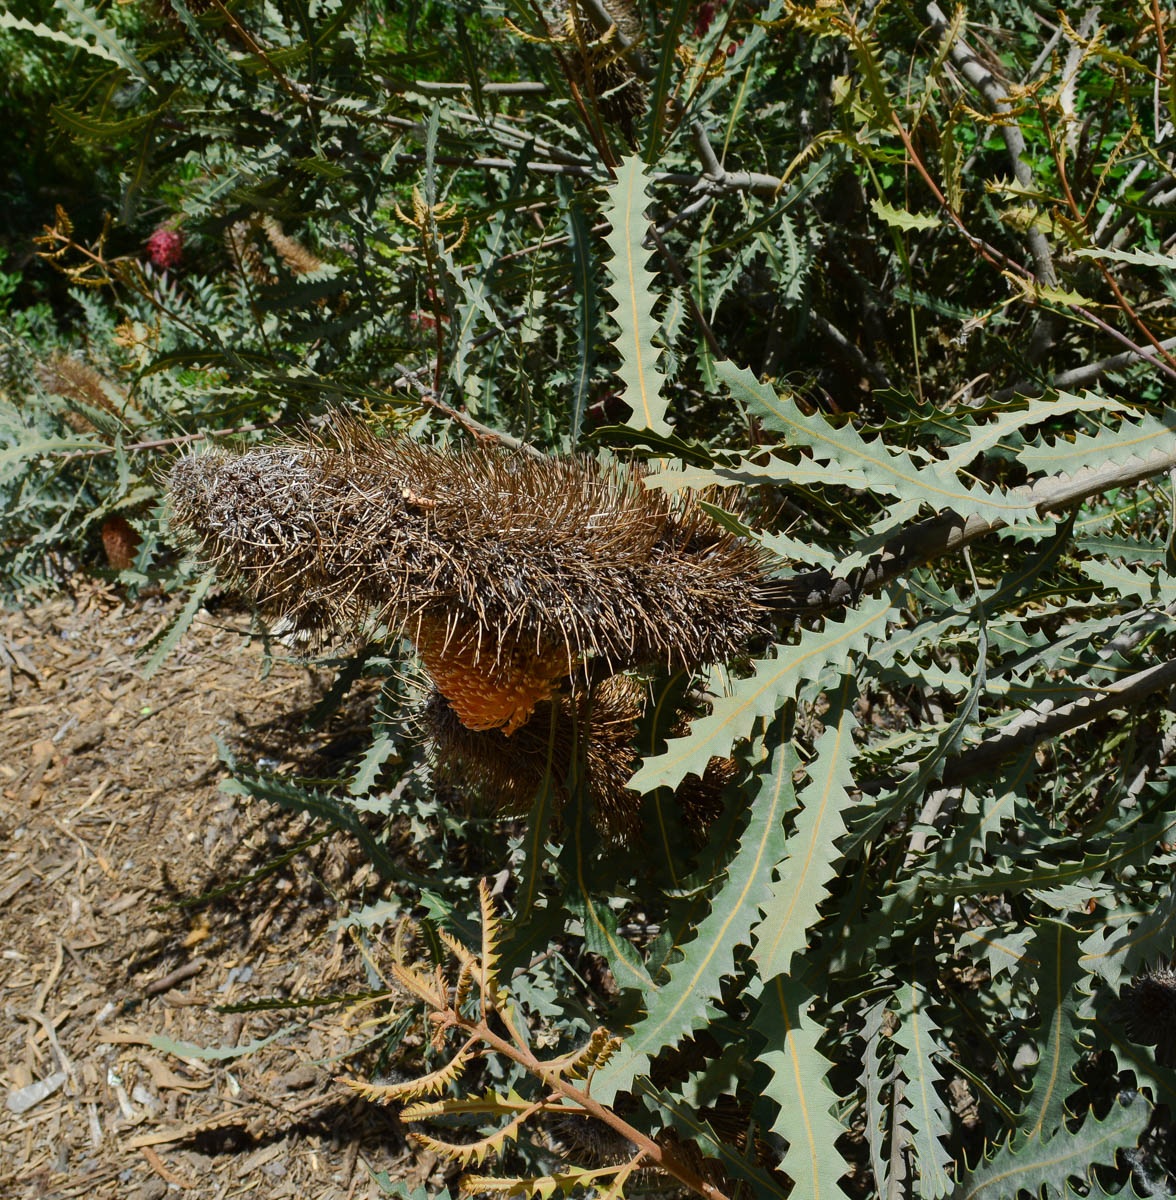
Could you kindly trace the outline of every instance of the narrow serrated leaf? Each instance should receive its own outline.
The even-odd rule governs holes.
[[[886,445],[879,437],[867,443],[851,423],[835,426],[819,414],[805,415],[788,394],[780,394],[772,387],[758,381],[752,373],[724,360],[716,365],[719,377],[735,399],[761,418],[766,426],[784,435],[789,444],[807,446],[816,458],[859,473],[869,490],[928,505],[936,510],[949,509],[963,517],[975,515],[1011,523],[1034,513],[1028,496],[969,488],[956,477],[955,465],[924,457],[918,459],[908,451]]]
[[[657,363],[662,350],[653,343],[659,326],[652,313],[656,297],[653,289],[654,277],[647,265],[649,254],[643,244],[649,226],[644,212],[649,202],[645,191],[650,178],[639,156],[624,159],[610,188],[603,214],[612,227],[606,239],[612,254],[608,267],[615,281],[607,290],[617,305],[611,314],[621,329],[613,344],[622,359],[617,373],[625,387],[621,397],[633,412],[626,424],[666,435],[671,429],[665,417],[667,404],[663,394],[664,376]]]
[[[627,786],[643,793],[657,786],[677,786],[689,772],[702,776],[711,757],[727,755],[736,740],[748,735],[756,719],[771,715],[784,701],[793,696],[801,680],[816,679],[825,669],[842,667],[854,653],[865,648],[871,640],[883,636],[891,600],[884,596],[870,599],[840,622],[829,620],[821,631],[806,631],[794,646],[775,646],[776,656],[755,661],[752,676],[733,683],[729,694],[714,701],[711,715],[694,721],[687,736],[669,740],[665,753],[646,760]]]
[[[834,843],[846,830],[843,813],[851,802],[851,766],[856,750],[853,731],[859,726],[851,708],[855,694],[853,676],[846,673],[836,691],[829,694],[829,710],[821,717],[826,728],[814,745],[815,758],[808,768],[809,780],[798,797],[802,807],[785,848],[786,852],[763,919],[755,929],[754,958],[764,979],[788,972],[794,955],[805,946],[807,930],[817,921],[819,903],[825,898],[827,886],[835,876],[835,866],[841,856]]]
[[[833,1064],[817,1051],[817,1043],[824,1030],[808,1015],[808,1007],[814,997],[801,980],[778,974],[767,983],[759,997],[759,1011],[752,1025],[768,1044],[758,1059],[772,1074],[764,1093],[779,1106],[772,1130],[789,1143],[782,1167],[796,1184],[793,1194],[811,1200],[831,1200],[841,1194],[838,1181],[848,1168],[834,1146],[845,1130],[830,1111],[836,1097],[825,1077]]]
[[[1079,1060],[1074,1028],[1079,1001],[1078,984],[1086,975],[1079,962],[1079,936],[1072,926],[1056,920],[1041,921],[1027,948],[1027,954],[1036,980],[1039,1021],[1035,1039],[1039,1055],[1030,1095],[1023,1111],[1022,1119],[1025,1139],[1049,1139],[1061,1125],[1066,1114],[1064,1101],[1077,1085],[1071,1075]]]
[[[944,1143],[950,1132],[950,1110],[939,1090],[940,1074],[935,1064],[942,1052],[935,1038],[938,1029],[927,1007],[926,992],[917,982],[904,983],[898,994],[901,1022],[894,1036],[895,1042],[905,1050],[900,1067],[907,1080],[905,1098],[908,1108],[906,1119],[915,1153],[919,1182],[919,1195],[929,1200],[945,1195],[952,1185],[946,1169],[952,1158]]]
[[[666,1046],[675,1044],[686,1034],[705,1025],[711,1003],[718,1000],[722,978],[734,970],[736,948],[749,943],[751,930],[771,892],[771,875],[784,846],[783,818],[793,801],[792,773],[798,761],[791,741],[780,728],[780,739],[768,769],[761,775],[747,824],[727,868],[727,878],[711,901],[709,914],[698,925],[696,937],[684,947],[683,957],[669,967],[669,977],[652,996],[645,1017],[638,1022],[610,1063],[593,1077],[593,1095],[608,1104],[617,1091],[628,1090],[634,1077],[645,1072],[652,1058]]]
[[[1076,1178],[1090,1183],[1094,1165],[1114,1163],[1117,1150],[1136,1143],[1149,1122],[1150,1108],[1140,1095],[1125,1104],[1117,1104],[1101,1123],[1089,1115],[1077,1131],[1063,1130],[1047,1143],[1038,1140],[1020,1144],[1016,1147],[1003,1146],[979,1167],[960,1181],[951,1195],[951,1200],[1013,1200],[1024,1190],[1038,1197],[1043,1187],[1049,1186],[1051,1198],[1069,1195],[1069,1180]]]

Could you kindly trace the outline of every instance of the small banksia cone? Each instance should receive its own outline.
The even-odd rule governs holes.
[[[173,527],[197,554],[294,631],[317,637],[383,625],[413,635],[438,686],[470,728],[516,730],[565,677],[597,665],[612,673],[641,668],[686,668],[728,660],[769,629],[779,586],[770,578],[765,552],[720,528],[693,500],[645,490],[638,471],[621,466],[604,469],[589,460],[529,457],[482,445],[463,451],[429,449],[404,439],[379,440],[358,424],[336,420],[331,441],[291,441],[238,454],[217,452],[181,459],[172,470],[169,484]]]
[[[1176,1066],[1176,969],[1160,968],[1139,975],[1124,987],[1120,995],[1119,1005],[1128,1033],[1134,1041],[1147,1045],[1156,1045],[1158,1058],[1167,1066]]]
[[[537,705],[532,719],[508,738],[506,728],[478,731],[468,728],[445,695],[436,691],[425,706],[424,721],[439,775],[469,789],[481,805],[500,816],[525,815],[549,775],[556,796],[562,796],[578,741],[584,741],[584,783],[602,833],[614,840],[626,839],[635,828],[640,799],[625,787],[637,764],[633,741],[644,695],[640,683],[622,674],[603,681],[591,692],[584,686]]]
[[[133,565],[134,559],[142,540],[141,536],[130,524],[125,517],[116,514],[106,519],[102,527],[101,536],[108,563],[112,569],[120,571],[128,569]]]

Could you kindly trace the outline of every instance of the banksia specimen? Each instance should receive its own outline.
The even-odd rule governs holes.
[[[320,259],[294,238],[285,233],[280,222],[271,216],[267,215],[261,218],[262,227],[271,245],[291,271],[297,275],[311,274],[321,269],[324,264]]]
[[[120,571],[128,569],[133,565],[135,557],[142,540],[141,536],[121,514],[114,514],[106,519],[101,530],[101,539],[109,565],[112,569]]]
[[[63,354],[55,353],[37,367],[42,386],[51,393],[62,397],[74,404],[104,411],[116,416],[120,415],[120,411],[131,404],[121,388],[105,379],[86,362]],[[64,415],[65,422],[77,432],[93,431],[93,422],[82,412],[74,410]],[[117,407],[112,395],[120,401]]]
[[[404,439],[380,440],[355,423],[337,422],[332,441],[287,442],[238,454],[216,452],[180,460],[170,479],[173,524],[192,549],[272,616],[313,637],[384,624],[414,637],[436,682],[468,728],[517,730],[563,678],[598,664],[611,674],[636,668],[687,668],[729,659],[767,628],[775,592],[762,551],[720,528],[694,501],[645,490],[635,469],[603,468],[588,460],[529,457],[482,445],[463,451],[429,449]]]
[[[595,98],[602,116],[620,126],[630,144],[634,142],[634,125],[645,112],[647,102],[646,89],[625,58],[625,54],[615,37],[598,31],[576,0],[558,0],[553,7],[555,22],[553,33],[562,34],[575,48],[574,66],[577,84]],[[631,0],[604,0],[603,7],[618,30],[631,42],[639,42],[645,34],[641,15]]]
[[[160,225],[148,238],[145,247],[149,259],[159,270],[166,270],[179,265],[183,255],[183,236],[179,230],[166,225]]]

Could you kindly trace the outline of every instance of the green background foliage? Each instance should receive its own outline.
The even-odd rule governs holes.
[[[923,6],[755,3],[647,5],[600,44],[587,0],[565,20],[530,3],[156,0],[131,5],[27,2],[0,11],[6,104],[22,116],[0,132],[9,175],[0,238],[0,579],[10,600],[60,585],[78,568],[111,574],[126,589],[196,590],[150,661],[159,670],[212,583],[170,541],[161,479],[176,454],[214,442],[241,445],[314,425],[334,406],[432,442],[490,435],[541,450],[648,460],[649,487],[706,489],[710,512],[768,548],[797,600],[769,644],[691,684],[706,706],[686,729],[674,720],[686,680],[652,679],[633,794],[644,832],[624,847],[602,843],[576,780],[549,780],[526,822],[463,813],[439,793],[413,731],[403,646],[392,639],[328,661],[339,674],[320,719],[363,674],[383,680],[368,747],[339,779],[297,781],[234,761],[232,786],[359,839],[385,886],[347,920],[374,940],[401,915],[419,919],[421,957],[442,954],[438,934],[480,946],[476,879],[503,873],[501,971],[534,1037],[564,1052],[602,1024],[626,1040],[592,1080],[592,1095],[649,1135],[692,1144],[742,1194],[809,1197],[1175,1194],[1174,1067],[1131,1007],[1131,982],[1176,952],[1172,547],[1174,218],[1172,29],[1162,5],[1068,11],[1012,0],[948,12]],[[718,755],[739,765],[720,816],[702,834],[684,824],[672,790]],[[509,1173],[535,1180],[561,1169],[539,1121],[507,1151]],[[490,1059],[456,1082],[452,1097],[538,1086]],[[139,536],[130,566],[106,566],[100,533],[119,514]],[[389,1047],[417,1010],[388,1005]],[[169,262],[147,243],[161,229],[182,243]],[[638,1171],[629,1193],[662,1186]]]

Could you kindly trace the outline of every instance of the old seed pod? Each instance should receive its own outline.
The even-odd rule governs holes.
[[[637,756],[633,744],[643,693],[640,683],[622,674],[605,680],[590,693],[584,686],[537,705],[533,718],[509,737],[505,729],[472,730],[463,723],[446,697],[438,691],[426,703],[423,720],[439,774],[467,787],[482,805],[499,816],[524,815],[539,792],[549,771],[554,794],[562,797],[578,738],[584,738],[585,789],[595,808],[597,824],[608,838],[621,839],[632,833],[637,821],[640,799],[625,787],[635,768]]]
[[[197,554],[252,597],[264,611],[315,637],[385,625],[414,637],[437,684],[472,728],[517,729],[565,677],[598,662],[611,672],[660,666],[690,669],[731,658],[768,629],[776,590],[763,552],[719,527],[693,500],[645,490],[638,470],[622,466],[603,468],[590,460],[530,457],[482,445],[463,451],[430,449],[404,439],[379,439],[355,422],[335,421],[330,440],[290,441],[237,454],[216,452],[181,459],[170,477],[172,524]]]

